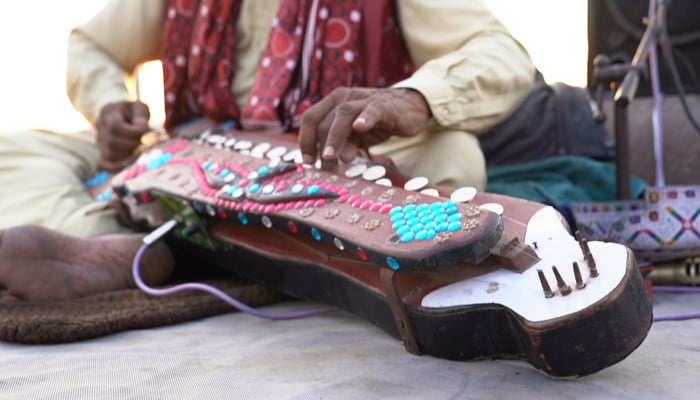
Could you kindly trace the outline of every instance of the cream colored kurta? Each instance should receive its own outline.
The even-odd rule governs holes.
[[[503,120],[524,100],[532,86],[535,69],[527,53],[495,17],[481,0],[397,0],[398,12],[406,43],[418,69],[414,75],[394,86],[415,89],[424,95],[432,111],[431,127],[417,137],[409,139],[397,138],[372,148],[371,152],[389,155],[405,175],[428,177],[433,183],[454,186],[471,185],[483,190],[486,183],[485,163],[476,136]],[[41,224],[79,236],[89,236],[118,230],[115,224],[104,222],[113,218],[113,212],[85,196],[81,182],[95,172],[96,148],[77,138],[34,132],[0,136],[0,185],[23,195],[12,200],[8,195],[0,199],[0,228],[29,222]],[[95,121],[102,106],[111,102],[134,99],[127,83],[140,63],[159,58],[164,18],[168,16],[164,0],[110,0],[99,13],[72,31],[68,43],[67,92],[75,107],[91,122]],[[238,68],[232,89],[241,108],[246,101],[280,0],[244,1],[238,26]],[[43,171],[51,174],[51,184],[64,187],[61,191],[44,189],[42,185],[28,185],[34,175]],[[42,160],[40,169],[27,162],[20,162],[18,158]],[[32,204],[31,209],[21,205]]]
[[[426,97],[436,121],[442,126],[477,133],[482,132],[501,120],[523,101],[532,86],[535,71],[527,53],[512,37],[481,0],[398,0],[397,5],[405,40],[418,71],[410,78],[394,86],[416,89]],[[67,79],[68,95],[77,109],[91,121],[95,119],[104,103],[128,99],[123,77],[130,75],[140,62],[158,59],[161,46],[163,21],[167,16],[164,0],[123,0],[111,2],[93,18],[75,29],[69,37]],[[270,27],[280,0],[244,1],[238,25],[238,68],[233,89],[240,109],[245,103],[267,40]]]

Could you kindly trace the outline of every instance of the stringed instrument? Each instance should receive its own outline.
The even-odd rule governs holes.
[[[362,159],[329,172],[302,163],[293,135],[209,129],[187,138],[165,140],[144,151],[138,161],[112,179],[110,188],[125,208],[149,230],[159,223],[175,217],[180,225],[170,240],[210,262],[300,298],[337,306],[367,320],[402,341],[407,351],[455,360],[471,360],[500,358],[524,360],[553,376],[581,376],[601,370],[625,358],[644,341],[652,320],[651,303],[631,250],[617,243],[588,242],[572,235],[561,216],[551,207],[502,195],[478,193],[468,188],[452,190],[431,185],[424,178],[403,176],[384,166]],[[135,217],[154,209],[163,214],[160,219]]]

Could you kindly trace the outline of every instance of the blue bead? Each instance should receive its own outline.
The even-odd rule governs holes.
[[[426,239],[428,239],[429,240],[434,238],[437,234],[438,233],[434,230],[429,229],[427,232]]]
[[[396,230],[398,235],[402,236],[406,234],[411,232],[411,228],[408,226],[403,226]]]
[[[419,204],[416,208],[417,211],[420,212],[428,209],[430,207],[426,204]]]
[[[254,183],[249,189],[250,191],[254,193],[260,190],[261,186],[260,184]]]
[[[421,217],[420,222],[423,224],[427,224],[433,221],[433,217],[431,216],[426,216],[422,218]]]
[[[447,230],[455,232],[453,231],[455,231],[459,230],[461,227],[461,222],[456,221],[458,222],[453,222],[449,223]]]
[[[447,221],[448,216],[445,214],[438,214],[440,215],[436,215],[434,219],[434,222],[439,223],[437,224]]]
[[[442,222],[437,225],[436,230],[438,232],[443,232],[447,230],[449,225],[447,222]]]
[[[411,218],[406,221],[407,225],[411,226],[411,227],[417,224],[420,224],[420,220],[417,218]]]
[[[456,202],[451,200],[447,200],[449,201],[444,202],[444,206],[442,207],[449,208],[456,208],[457,206]]]
[[[113,196],[113,192],[110,190],[108,190],[97,197],[97,200],[100,201],[106,201],[111,200]]]
[[[422,231],[417,232],[415,236],[415,239],[418,240],[425,240],[428,236],[428,231],[426,230],[420,230]]]
[[[461,221],[462,217],[462,215],[457,213],[458,214],[453,214],[448,217],[447,221],[450,222],[456,222]]]
[[[418,212],[417,216],[420,218],[428,217],[433,215],[433,212],[430,210],[423,210]]]
[[[312,236],[315,240],[320,241],[322,237],[320,232],[315,228],[312,228],[311,230],[311,234]]]
[[[400,221],[396,221],[392,226],[393,229],[396,230],[400,229],[401,228],[407,224],[404,223],[406,222],[402,220]]]
[[[230,174],[230,171],[227,169],[223,169],[219,174],[220,177],[225,177]]]
[[[239,187],[236,185],[232,185],[234,186],[231,186],[227,192],[229,195],[233,195],[233,193],[237,190],[238,190]]]
[[[414,238],[414,234],[413,232],[409,232],[401,236],[401,241],[404,242],[409,242],[413,240]]]
[[[454,207],[448,207],[444,209],[444,211],[446,214],[450,215],[454,214],[458,212],[458,209],[455,205]]]
[[[409,204],[404,207],[404,212],[406,212],[406,213],[414,211],[416,208],[415,204]]]
[[[392,215],[390,219],[393,222],[404,221],[404,215],[401,213],[397,213],[393,215]]]
[[[400,267],[400,266],[397,260],[392,257],[387,257],[387,265],[394,270],[398,270]]]
[[[414,211],[406,211],[404,215],[405,219],[410,220],[418,217],[418,213],[417,213]]]
[[[106,182],[109,177],[109,173],[105,171],[101,171],[99,172],[89,179],[85,181],[85,185],[89,187],[94,186],[96,186]]]
[[[401,206],[395,206],[389,211],[389,215],[393,216],[394,215],[398,213],[401,213],[403,209]]]
[[[208,169],[212,164],[212,162],[211,161],[207,161],[203,163],[202,166],[203,169]]]
[[[422,224],[416,224],[411,227],[411,231],[415,233],[416,233],[424,229],[424,225]]]
[[[243,213],[238,213],[238,218],[239,220],[243,225],[247,225],[248,224],[248,220],[245,214]]]
[[[157,159],[155,160],[153,160],[148,163],[147,164],[147,170],[151,170],[156,168],[160,166],[160,164]]]
[[[235,123],[235,120],[229,120],[219,125],[219,129],[223,130],[227,130],[233,127]]]
[[[320,190],[320,187],[317,185],[312,185],[307,189],[307,193],[311,195],[317,194]]]

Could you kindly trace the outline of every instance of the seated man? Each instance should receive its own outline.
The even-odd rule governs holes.
[[[148,106],[130,98],[124,81],[142,62],[159,59],[163,62],[166,112],[165,126],[171,134],[198,117],[219,122],[233,121],[239,129],[274,129],[297,133],[307,163],[319,157],[330,166],[339,158],[347,162],[364,150],[390,158],[403,175],[428,177],[434,185],[486,187],[485,161],[477,138],[510,116],[527,97],[537,74],[527,53],[481,1],[334,1],[264,0],[192,1],[116,0],[70,34],[68,52],[68,93],[74,105],[96,127],[96,138],[31,131],[0,136],[0,184],[14,195],[0,198],[0,301],[52,301],[134,286],[129,267],[143,237],[119,225],[109,204],[95,201],[83,183],[98,170],[116,172],[130,163],[143,134],[150,131]],[[165,282],[173,268],[173,258],[162,243],[142,263],[147,284]]]

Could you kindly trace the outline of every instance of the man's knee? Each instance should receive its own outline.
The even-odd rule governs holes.
[[[0,188],[13,195],[0,197],[0,229],[25,224],[34,224],[82,237],[87,237],[121,230],[114,218],[114,211],[106,204],[96,202],[85,188],[83,181],[95,172],[94,162],[97,153],[94,144],[76,137],[32,131],[0,133]]]

